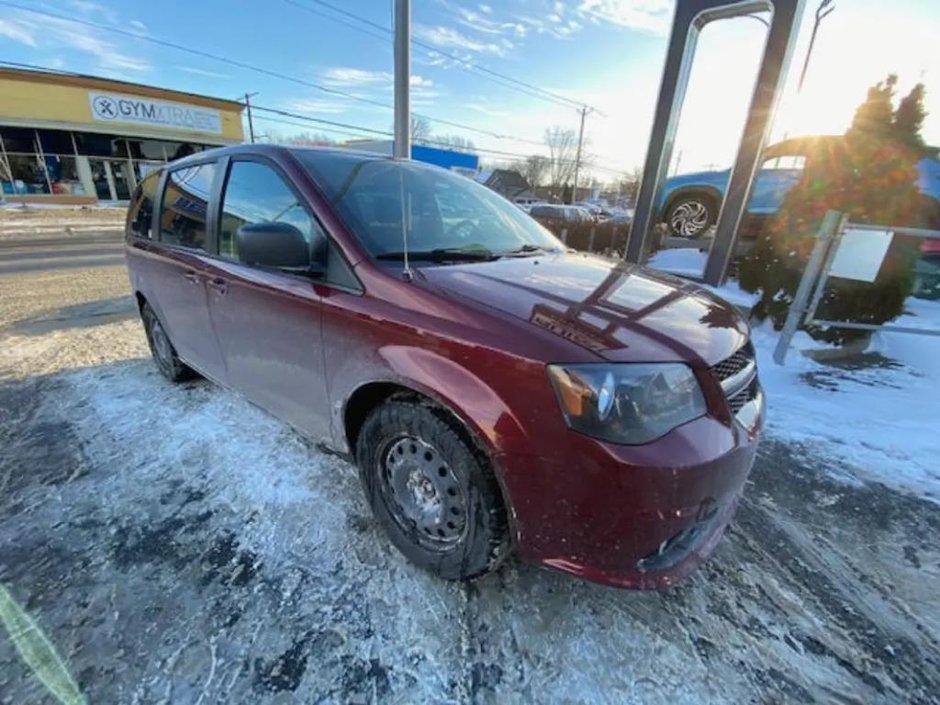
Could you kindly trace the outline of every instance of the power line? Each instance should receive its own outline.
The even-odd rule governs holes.
[[[499,84],[519,91],[527,95],[570,107],[592,107],[585,104],[493,70],[458,55],[443,50],[419,39],[412,38],[412,44],[421,48],[427,56],[449,58],[468,70],[476,70]],[[341,23],[370,35],[390,41],[392,30],[361,16],[322,0],[308,0],[361,23],[384,33],[379,35],[362,27],[351,24],[337,17],[326,15],[296,0],[283,0],[288,4]]]
[[[317,89],[326,93],[341,96],[359,102],[391,110],[391,105],[286,74],[189,47],[148,35],[139,34],[119,28],[48,11],[30,8],[11,2],[0,0],[1,5],[42,16],[49,17],[133,38],[216,61],[229,65]],[[430,121],[454,127],[497,139],[540,144],[526,138],[498,133],[457,122],[442,119],[414,112],[415,117],[422,117]]]
[[[348,128],[383,136],[391,136],[393,132],[358,126],[347,123],[318,118],[276,108],[253,105],[254,111],[261,111],[278,115],[336,127]]]
[[[253,105],[253,109],[320,125],[324,124],[333,127],[341,127],[384,137],[393,137],[394,133],[390,131],[374,129],[341,122],[333,121],[284,110],[262,106]],[[483,148],[473,146],[471,151],[492,155],[524,159],[533,155],[516,152]],[[596,164],[586,166],[591,169],[610,173],[621,174],[625,170]],[[452,147],[449,143],[431,138],[421,140],[419,143],[442,147]],[[578,163],[576,159],[558,160],[566,164],[573,164]],[[296,123],[289,123],[285,121],[280,121],[295,126],[303,126]],[[261,116],[267,120],[277,120],[272,118]],[[326,128],[319,128],[325,131],[331,131]]]

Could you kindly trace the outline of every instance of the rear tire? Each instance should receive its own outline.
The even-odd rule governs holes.
[[[191,368],[181,361],[162,324],[149,303],[144,302],[141,307],[141,315],[149,347],[156,366],[167,379],[173,382],[182,382],[193,378],[197,375]]]
[[[356,454],[363,488],[374,515],[398,550],[414,564],[445,580],[468,580],[494,570],[508,552],[508,534],[505,509],[496,479],[485,457],[465,440],[459,426],[445,411],[416,400],[401,399],[387,402],[375,409],[367,418],[358,436]]]
[[[704,235],[716,221],[718,208],[713,198],[705,194],[692,192],[680,195],[671,202],[667,210],[665,219],[671,236],[689,239],[695,239]]]

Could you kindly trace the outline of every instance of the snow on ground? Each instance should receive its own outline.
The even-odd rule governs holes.
[[[691,246],[687,248],[676,248],[659,250],[651,255],[646,264],[652,268],[684,276],[701,276],[704,270],[708,254],[707,250],[703,253],[697,248]]]
[[[769,402],[767,433],[779,439],[809,446],[834,460],[830,470],[834,475],[848,481],[872,480],[940,502],[940,377],[940,337],[890,332],[876,332],[866,352],[860,355],[817,362],[803,353],[832,348],[800,332],[795,336],[784,367],[777,366],[772,359],[778,336],[767,321],[753,327],[753,341],[757,352],[761,378]],[[671,273],[701,275],[708,254],[690,248],[656,251],[648,265]],[[908,298],[904,315],[891,323],[899,326],[940,329],[940,303]],[[733,279],[722,287],[707,287],[716,294],[747,311],[758,297],[740,289]]]
[[[122,266],[59,269],[53,258],[50,270],[0,274],[0,582],[30,613],[58,650],[88,702],[281,705],[285,703],[691,703],[933,703],[940,688],[940,596],[936,589],[940,506],[875,483],[834,481],[832,441],[815,443],[806,428],[798,443],[779,441],[781,409],[840,398],[865,399],[862,384],[840,377],[843,371],[792,355],[793,366],[781,371],[811,391],[771,402],[771,423],[734,522],[711,561],[685,583],[663,593],[639,594],[604,588],[511,560],[493,575],[468,585],[445,584],[413,568],[392,547],[368,511],[354,468],[322,453],[236,394],[200,380],[177,386],[162,379],[149,358]],[[0,702],[54,705],[0,629]],[[767,345],[758,340],[767,387],[782,384],[764,358]],[[833,390],[805,382],[804,370],[820,373]],[[918,348],[907,347],[897,356],[913,367]]]
[[[0,580],[37,616],[91,702],[242,703],[320,702],[647,703],[813,702],[841,697],[849,702],[924,700],[934,687],[931,609],[915,620],[907,604],[934,604],[919,566],[934,561],[934,548],[921,540],[929,514],[912,500],[818,481],[811,468],[776,444],[766,444],[734,527],[711,563],[681,587],[662,594],[638,594],[604,588],[513,561],[494,575],[466,587],[437,580],[412,567],[391,546],[369,514],[353,467],[318,452],[279,422],[234,394],[203,381],[172,386],[147,361],[139,324],[129,320],[55,334],[29,331],[9,339],[3,369],[15,372],[0,388],[0,400],[13,416],[0,425],[0,478],[6,477],[0,513]],[[40,702],[40,689],[0,638],[0,689],[21,702]],[[886,521],[869,537],[859,507]],[[854,574],[865,575],[865,599],[854,603]],[[89,349],[99,351],[97,365],[86,358]]]

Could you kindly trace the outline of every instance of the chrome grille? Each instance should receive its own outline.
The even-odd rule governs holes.
[[[751,343],[748,342],[732,355],[713,366],[712,370],[719,382],[723,382],[746,368],[754,359],[754,351]]]
[[[730,397],[728,399],[729,406],[733,414],[737,414],[745,404],[752,400],[755,396],[757,387],[756,383],[752,382],[752,383],[737,393]]]
[[[712,367],[712,371],[726,396],[731,414],[737,417],[744,407],[761,393],[756,373],[756,361],[753,346],[748,342],[733,354]]]

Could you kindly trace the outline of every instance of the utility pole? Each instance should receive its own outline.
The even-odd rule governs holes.
[[[822,0],[815,13],[815,20],[809,44],[798,84],[797,93],[801,92],[803,87],[810,59],[813,49],[818,29],[822,20],[835,10],[835,6],[829,7],[834,0]]]
[[[410,43],[411,23],[410,0],[395,0],[394,53],[394,158],[399,159],[409,159],[411,155],[410,110]]]
[[[593,108],[589,109],[587,106],[583,106],[579,109],[580,115],[580,125],[576,159],[573,179],[572,198],[572,202],[577,201],[577,195],[578,179],[581,161],[583,138],[585,122],[586,117],[589,112],[593,112]]]
[[[250,142],[255,144],[255,135],[253,127],[253,120],[250,99],[253,96],[258,95],[258,92],[250,93],[245,92],[245,104],[246,108],[249,131]]]

